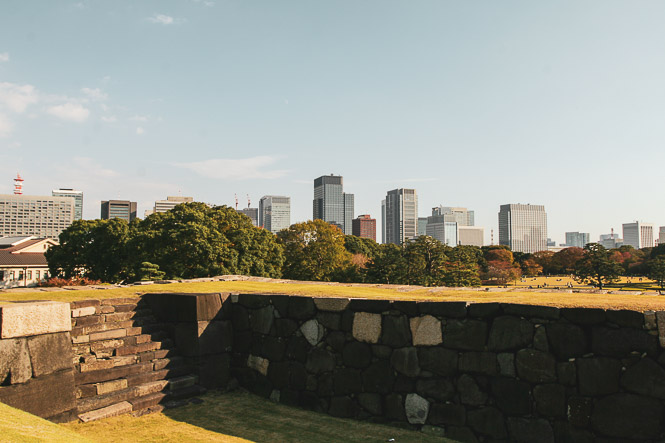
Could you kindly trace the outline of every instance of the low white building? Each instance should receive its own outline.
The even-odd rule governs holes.
[[[0,289],[35,286],[40,282],[48,278],[48,265],[44,254],[50,247],[58,244],[55,240],[48,238],[38,238],[30,236],[18,236],[14,237],[0,237]]]

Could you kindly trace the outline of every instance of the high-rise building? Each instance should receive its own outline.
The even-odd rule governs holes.
[[[475,246],[480,247],[484,246],[484,227],[468,226],[462,226],[458,225],[458,244],[463,245]]]
[[[255,226],[259,226],[259,209],[257,208],[248,208],[250,207],[242,209],[237,211],[245,215],[251,219],[253,225]]]
[[[658,244],[665,244],[665,226],[661,226],[660,228],[659,226],[659,233]]]
[[[499,229],[499,244],[509,246],[513,252],[517,252],[532,253],[547,250],[547,216],[543,205],[517,204],[506,204],[500,206],[500,211],[498,215]]]
[[[123,200],[110,200],[101,202],[101,219],[111,219],[116,218],[125,220],[130,222],[137,218],[137,203]]]
[[[370,215],[359,215],[358,217],[352,220],[352,235],[364,238],[369,238],[376,241],[376,219],[372,219]]]
[[[290,197],[280,196],[265,196],[260,199],[259,206],[259,226],[264,228],[275,234],[281,230],[290,227]]]
[[[427,229],[428,217],[418,217],[418,221],[417,236],[420,236],[427,235]]]
[[[56,190],[52,190],[52,196],[57,197],[70,197],[74,198],[74,220],[82,220],[83,202],[83,193],[82,191],[66,188],[61,188]]]
[[[590,243],[590,233],[570,232],[566,232],[565,235],[566,241],[565,246],[570,247],[576,247],[585,248],[586,244]]]
[[[75,199],[70,197],[36,196],[17,194],[1,194],[0,199],[0,237],[33,236],[41,238],[48,238],[57,239],[60,233],[73,223],[75,212]]]
[[[190,203],[194,201],[193,197],[169,196],[168,195],[166,200],[155,201],[153,213],[163,213],[168,211],[172,209],[176,206],[183,203]]]
[[[432,216],[443,216],[443,221],[450,222],[454,222],[458,224],[458,226],[474,226],[475,220],[475,216],[474,211],[470,211],[466,208],[458,207],[449,207],[439,206],[432,209]]]
[[[426,226],[426,235],[427,235],[449,246],[454,247],[458,244],[458,224],[455,222],[444,221],[442,216],[433,216],[428,218],[428,222]]]
[[[381,201],[381,243],[384,244],[386,243],[386,201],[385,199]]]
[[[484,228],[478,228],[474,227],[474,211],[469,211],[468,208],[439,206],[432,208],[432,216],[426,218],[427,222],[426,233],[430,236],[452,247],[459,245],[465,245],[482,246],[484,242]]]
[[[385,230],[386,236],[385,243],[391,243],[399,245],[417,237],[418,211],[417,193],[415,189],[395,189],[388,192],[385,201]]]
[[[654,245],[653,224],[640,222],[637,221],[633,223],[626,223],[622,225],[623,229],[623,244],[632,246],[636,249],[639,249],[649,247],[653,247]]]
[[[354,217],[354,195],[343,193],[343,177],[332,175],[326,176],[322,176],[314,180],[313,219],[320,219],[337,226],[347,235],[352,235],[352,225],[351,221]]]
[[[607,249],[611,249],[618,248],[623,245],[623,240],[617,236],[619,234],[615,234],[612,228],[612,232],[609,234],[604,234],[600,235],[599,240],[599,244]]]

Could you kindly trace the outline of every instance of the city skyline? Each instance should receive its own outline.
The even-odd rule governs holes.
[[[371,214],[381,233],[381,200],[389,189],[416,188],[422,217],[438,205],[474,208],[476,225],[485,227],[485,243],[498,242],[497,209],[508,201],[544,205],[548,214],[548,236],[562,244],[567,231],[589,232],[592,241],[634,219],[665,226],[665,205],[660,194],[644,192],[662,187],[659,168],[665,161],[665,99],[662,18],[665,3],[645,0],[639,7],[618,1],[563,2],[558,4],[486,1],[473,4],[426,1],[410,5],[375,1],[341,4],[214,2],[44,2],[38,6],[9,0],[0,9],[0,193],[11,194],[11,184],[18,171],[25,177],[25,194],[46,196],[55,188],[71,188],[85,192],[83,218],[97,218],[101,200],[137,200],[139,215],[166,195],[192,195],[199,201],[234,206],[234,195],[251,195],[254,202],[267,193],[292,197],[292,223],[311,219],[311,179],[334,172],[345,177],[345,186],[355,194],[355,214]],[[640,193],[616,177],[635,174],[624,162],[627,152],[638,152],[650,161],[640,163]]]

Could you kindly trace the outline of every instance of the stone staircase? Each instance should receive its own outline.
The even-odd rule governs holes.
[[[200,386],[194,368],[187,363],[184,357],[177,355],[173,341],[169,336],[169,325],[159,323],[145,303],[136,297],[123,299],[85,300],[71,303],[72,319],[71,335],[74,352],[75,379],[78,415],[79,419],[86,422],[127,413],[138,416],[186,403],[184,399],[204,393],[205,389]]]

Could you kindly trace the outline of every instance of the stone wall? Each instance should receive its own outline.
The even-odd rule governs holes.
[[[0,402],[57,422],[69,421],[75,417],[76,409],[76,401],[74,391],[74,370],[72,362],[70,307],[68,303],[51,302],[12,303],[0,306]]]
[[[245,388],[276,401],[342,417],[405,424],[460,441],[590,441],[600,438],[646,441],[662,439],[665,435],[663,418],[665,393],[665,355],[659,342],[665,334],[665,313],[559,308],[504,304],[439,303],[249,295],[232,296],[233,351],[232,372]]]

